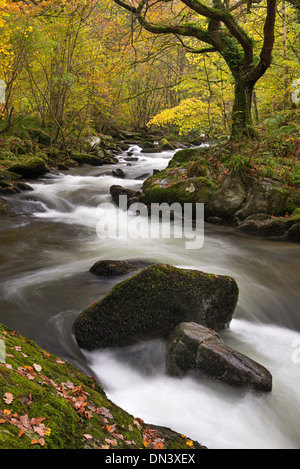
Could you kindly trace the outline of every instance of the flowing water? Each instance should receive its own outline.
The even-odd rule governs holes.
[[[8,197],[9,204],[20,211],[20,215],[8,220],[1,220],[0,231],[0,321],[89,373],[97,377],[104,387],[109,398],[127,411],[149,423],[167,426],[196,440],[211,448],[240,448],[291,449],[300,447],[300,331],[299,292],[300,250],[297,244],[279,242],[238,234],[229,228],[205,225],[204,247],[194,250],[185,249],[184,238],[134,239],[99,233],[98,224],[104,218],[113,221],[120,210],[111,203],[109,188],[114,184],[139,190],[146,173],[152,174],[153,169],[163,169],[174,154],[170,152],[143,155],[138,147],[132,147],[136,161],[127,162],[124,154],[120,155],[118,167],[124,170],[126,178],[121,180],[110,175],[115,166],[83,167],[51,174],[41,180],[29,181],[34,191]],[[164,371],[165,343],[157,340],[119,349],[98,350],[91,352],[79,349],[72,333],[72,325],[76,316],[91,303],[101,298],[121,278],[100,278],[90,273],[89,268],[99,259],[136,259],[154,262],[165,262],[180,267],[193,268],[211,273],[231,275],[237,280],[240,291],[238,304],[230,327],[221,333],[225,343],[244,353],[268,368],[273,376],[273,391],[266,394],[238,390],[212,380],[190,376],[180,379],[168,377]]]

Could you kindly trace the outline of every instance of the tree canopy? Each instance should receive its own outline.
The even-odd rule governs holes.
[[[24,1],[0,0],[0,78],[6,84],[5,103],[1,105],[1,132],[8,132],[15,126],[37,119],[41,125],[50,129],[53,140],[68,139],[70,133],[100,132],[122,129],[153,130],[181,135],[230,135],[235,138],[255,136],[254,127],[275,112],[285,113],[292,112],[295,106],[291,99],[292,83],[298,78],[299,60],[298,50],[300,21],[298,0],[285,1],[273,0],[156,0],[89,0],[68,2],[64,0],[28,0]]]

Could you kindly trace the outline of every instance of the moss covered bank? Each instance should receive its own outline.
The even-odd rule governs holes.
[[[72,365],[41,348],[37,344],[0,324],[0,449],[160,449],[204,449],[200,444],[167,428],[154,427],[131,415],[110,401],[100,385],[93,377],[88,376]]]

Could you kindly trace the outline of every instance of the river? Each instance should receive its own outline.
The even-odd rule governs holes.
[[[113,183],[138,190],[143,182],[141,175],[165,168],[174,152],[143,154],[138,146],[131,148],[137,161],[125,161],[126,154],[121,154],[117,166],[84,167],[48,174],[44,178],[29,182],[34,190],[7,197],[8,203],[21,213],[17,216],[0,221],[0,321],[94,376],[101,382],[109,398],[133,415],[142,418],[145,422],[169,427],[194,439],[212,449],[300,449],[300,329],[299,296],[300,250],[297,243],[279,242],[235,233],[233,229],[205,224],[205,234],[203,248],[186,250],[183,238],[131,239],[127,237],[99,236],[98,223],[104,216],[113,219],[119,209],[111,204],[109,189]],[[99,259],[135,259],[154,262],[165,262],[179,267],[192,268],[211,273],[231,275],[238,283],[240,291],[238,304],[230,327],[221,333],[224,342],[267,367],[273,376],[273,390],[269,395],[236,389],[212,380],[190,376],[180,379],[166,376],[164,370],[165,344],[161,341],[146,342],[130,347],[89,352],[79,349],[72,333],[72,322],[80,312],[108,292],[120,278],[99,278],[89,272],[90,267]],[[117,167],[123,169],[127,178],[121,180],[112,176],[111,171]]]

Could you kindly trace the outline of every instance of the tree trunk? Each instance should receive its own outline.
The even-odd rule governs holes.
[[[253,124],[251,111],[253,94],[253,90],[254,86],[252,82],[249,82],[239,78],[235,78],[235,95],[233,107],[232,112],[232,116],[231,139],[234,140],[245,138],[255,138],[256,133]]]

